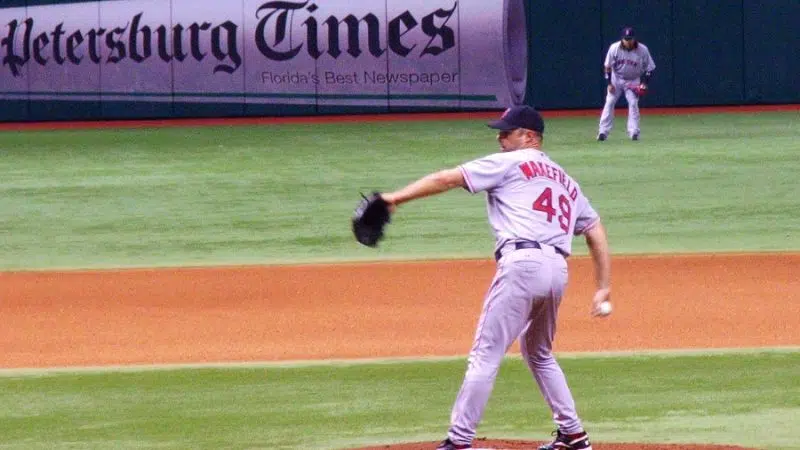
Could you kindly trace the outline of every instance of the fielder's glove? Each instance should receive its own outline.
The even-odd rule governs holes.
[[[635,86],[631,88],[636,95],[640,97],[644,96],[648,93],[648,89],[646,85],[642,84]]]
[[[352,219],[352,227],[356,240],[363,245],[371,247],[376,247],[379,240],[383,238],[385,225],[390,222],[390,205],[382,198],[378,192],[373,192],[368,198],[362,194],[363,199],[360,201],[355,210]]]

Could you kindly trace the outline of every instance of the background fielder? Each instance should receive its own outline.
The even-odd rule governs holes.
[[[621,40],[611,44],[607,52],[604,64],[604,72],[607,83],[607,93],[604,108],[600,119],[597,140],[602,141],[606,140],[613,126],[615,105],[623,93],[628,103],[627,133],[632,140],[638,140],[640,132],[639,94],[635,90],[636,86],[645,91],[651,76],[656,67],[648,49],[644,44],[637,41],[634,29],[626,26],[622,31]]]
[[[498,262],[495,276],[486,295],[462,386],[453,406],[448,437],[438,448],[444,450],[470,448],[493,388],[499,367],[508,348],[519,337],[523,357],[552,413],[557,428],[555,441],[540,448],[547,450],[558,449],[592,450],[588,436],[584,430],[563,372],[552,353],[558,311],[568,278],[567,257],[570,253],[574,234],[584,234],[594,263],[597,286],[591,309],[592,315],[601,315],[600,304],[610,296],[610,260],[606,234],[598,216],[574,179],[540,149],[545,125],[539,113],[528,105],[508,109],[500,119],[488,125],[498,130],[498,140],[502,151],[458,166],[431,174],[395,192],[379,194],[392,206],[460,187],[472,193],[486,192],[489,221],[496,238],[495,257]]]

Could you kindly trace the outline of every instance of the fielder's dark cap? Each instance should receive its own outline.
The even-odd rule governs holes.
[[[627,27],[623,28],[622,33],[621,35],[622,39],[635,39],[635,30],[631,27]]]
[[[490,128],[506,131],[510,131],[519,128],[523,128],[535,131],[540,133],[544,133],[544,122],[540,113],[533,108],[527,105],[522,105],[509,108],[505,110],[500,119],[487,123]]]

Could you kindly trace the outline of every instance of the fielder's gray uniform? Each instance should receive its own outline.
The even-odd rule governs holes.
[[[599,124],[599,134],[608,135],[613,127],[614,113],[614,108],[621,95],[625,95],[628,105],[627,133],[631,137],[640,133],[640,116],[638,102],[640,98],[631,90],[631,86],[638,86],[641,82],[641,76],[646,72],[652,72],[656,67],[648,49],[644,44],[637,42],[637,46],[629,51],[624,48],[621,41],[617,41],[609,46],[604,65],[611,68],[611,84],[616,88],[614,93],[607,93],[604,107]]]
[[[469,355],[467,372],[453,408],[448,436],[455,444],[472,442],[492,390],[499,367],[508,348],[519,336],[522,353],[561,431],[565,433],[577,433],[583,429],[570,391],[561,368],[551,353],[558,310],[568,279],[566,256],[570,254],[573,236],[587,231],[599,222],[599,217],[575,181],[543,152],[535,149],[523,149],[491,155],[460,165],[468,190],[473,193],[486,191],[488,218],[496,238],[497,271],[485,299],[472,348]]]

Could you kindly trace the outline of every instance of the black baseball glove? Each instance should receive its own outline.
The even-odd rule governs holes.
[[[355,210],[352,219],[352,227],[356,240],[365,246],[376,247],[378,243],[383,237],[386,224],[390,222],[390,205],[382,198],[378,192],[373,192],[369,197],[362,195],[363,199],[360,201]]]

